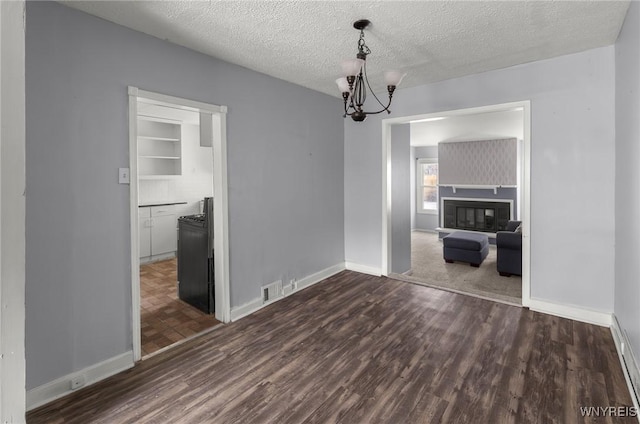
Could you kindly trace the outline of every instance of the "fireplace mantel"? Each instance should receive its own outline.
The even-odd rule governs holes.
[[[482,189],[493,190],[494,194],[497,194],[498,189],[503,188],[517,188],[517,185],[481,185],[465,184],[439,184],[439,187],[451,187],[455,194],[457,189]]]

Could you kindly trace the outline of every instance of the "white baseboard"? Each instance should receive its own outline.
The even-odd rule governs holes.
[[[249,302],[237,307],[232,308],[230,312],[230,321],[236,321],[255,312],[263,307],[263,302],[261,296]]]
[[[26,408],[28,411],[48,403],[71,393],[71,380],[84,376],[85,384],[81,387],[86,387],[134,366],[134,361],[133,352],[129,351],[79,371],[68,374],[50,382],[27,391],[26,396]]]
[[[615,315],[612,315],[612,320],[611,331],[625,379],[634,405],[637,412],[639,409],[639,403],[638,394],[640,390],[640,369],[636,360],[630,344],[625,334],[622,330],[618,321]],[[637,419],[640,423],[640,414]]]
[[[298,291],[302,289],[310,286],[317,283],[338,273],[346,269],[344,263],[340,263],[333,266],[327,268],[316,273],[312,274],[297,281],[295,288],[292,292]]]
[[[176,257],[176,252],[170,252],[168,253],[167,253],[140,258],[140,263],[141,265],[145,264],[149,264],[155,262],[173,258]]]
[[[249,302],[237,307],[232,308],[230,313],[231,321],[236,321],[253,313],[272,303],[276,302],[294,293],[324,280],[346,269],[344,263],[340,263],[300,279],[295,283],[295,287],[288,285],[283,287],[283,295],[267,303],[264,304],[261,297],[254,299]]]
[[[289,284],[285,286],[283,286],[283,294],[284,296],[288,296],[290,294],[294,291],[295,291],[295,285],[293,284]]]
[[[558,304],[544,300],[530,298],[525,306],[527,306],[532,310],[574,320],[606,327],[611,327],[611,313],[590,310],[574,306],[564,305]]]
[[[383,271],[379,268],[359,264],[351,262],[345,262],[345,268],[351,271],[358,272],[375,276],[381,276]]]

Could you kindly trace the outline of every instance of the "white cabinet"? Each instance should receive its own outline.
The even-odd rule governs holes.
[[[150,208],[144,207],[139,209],[139,258],[151,257],[151,227]]]
[[[141,179],[161,178],[174,177],[182,174],[182,157],[181,134],[181,125],[178,123],[167,122],[146,117],[138,117],[137,124],[138,162],[138,174]]]
[[[157,206],[143,207],[139,208],[140,258],[145,259],[143,262],[170,257],[174,255],[177,249],[177,219],[175,205]]]
[[[175,208],[172,204],[167,206],[157,206],[151,207],[151,251],[152,255],[158,255],[177,251],[177,220],[175,212]]]

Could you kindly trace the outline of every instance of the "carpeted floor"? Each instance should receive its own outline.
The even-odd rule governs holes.
[[[521,305],[522,280],[519,276],[504,277],[500,276],[496,268],[496,251],[495,246],[490,246],[490,252],[479,268],[471,267],[468,263],[457,262],[450,264],[445,263],[443,256],[443,246],[436,233],[412,232],[412,275],[405,277],[410,281],[422,283],[431,286],[460,292],[464,292],[489,298]]]

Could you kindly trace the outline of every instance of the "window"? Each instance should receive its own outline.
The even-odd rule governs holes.
[[[416,168],[417,182],[417,199],[416,204],[418,213],[429,213],[436,214],[438,211],[438,163],[437,159],[418,159]]]

